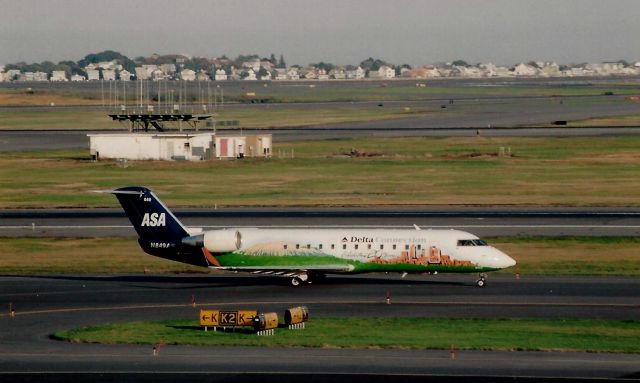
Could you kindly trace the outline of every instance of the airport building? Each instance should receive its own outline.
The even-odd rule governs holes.
[[[221,159],[232,159],[248,157],[270,157],[272,152],[272,134],[248,135],[217,135],[213,132],[203,133],[175,133],[123,133],[101,134],[88,134],[90,145],[90,155],[93,160],[110,159],[149,160],[175,160],[198,161]]]

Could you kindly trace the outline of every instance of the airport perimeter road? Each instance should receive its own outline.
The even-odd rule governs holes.
[[[550,236],[640,236],[640,209],[593,208],[588,210],[576,208],[559,208],[497,209],[465,207],[448,208],[356,208],[341,209],[299,208],[262,208],[174,209],[174,213],[186,226],[207,229],[231,227],[293,227],[368,228],[375,227],[409,229],[415,224],[424,229],[433,228],[455,228],[482,236],[515,236],[519,235]],[[135,236],[135,231],[121,209],[88,209],[0,210],[0,237],[41,236],[82,237],[111,236]]]
[[[490,276],[488,286],[482,289],[473,286],[473,275],[410,276],[404,279],[397,276],[381,275],[330,277],[324,283],[292,288],[281,278],[223,274],[188,276],[95,276],[85,275],[26,277],[0,277],[0,301],[4,307],[12,301],[17,315],[11,319],[4,311],[0,315],[0,377],[39,378],[55,379],[77,373],[74,377],[86,380],[165,381],[170,377],[174,380],[209,380],[242,381],[249,374],[258,374],[260,381],[296,381],[313,376],[313,381],[375,381],[381,377],[415,381],[431,376],[442,377],[437,381],[460,381],[464,378],[483,377],[481,381],[501,381],[518,377],[523,381],[545,378],[559,378],[615,380],[625,377],[639,379],[640,355],[560,352],[513,352],[461,351],[453,361],[448,350],[366,350],[336,349],[164,346],[155,358],[149,345],[108,345],[74,344],[50,340],[49,335],[55,331],[89,325],[145,320],[196,318],[199,308],[255,308],[281,311],[293,305],[307,304],[312,316],[361,316],[363,321],[362,332],[368,331],[366,321],[369,316],[489,317],[637,319],[640,314],[640,282],[637,278],[569,277],[536,277]],[[196,296],[197,308],[191,308],[191,295]],[[390,306],[383,302],[388,291],[391,298]]]

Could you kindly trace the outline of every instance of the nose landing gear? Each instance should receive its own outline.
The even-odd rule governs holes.
[[[487,275],[484,273],[480,273],[476,282],[476,285],[479,287],[485,287],[486,283],[486,279]]]

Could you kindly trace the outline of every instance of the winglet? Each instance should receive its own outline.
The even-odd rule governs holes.
[[[417,224],[415,224],[413,225],[415,229],[419,231],[422,230]]]

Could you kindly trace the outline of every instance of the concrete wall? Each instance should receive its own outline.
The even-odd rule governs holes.
[[[194,161],[210,159],[212,154],[213,134],[153,134],[136,133],[132,134],[89,134],[90,142],[90,155],[96,159],[115,158],[125,158],[133,160],[187,160]]]
[[[117,159],[124,158],[132,160],[187,160],[191,161],[208,160],[216,158],[267,157],[271,156],[272,135],[264,135],[234,136],[215,136],[211,133],[188,134],[184,133],[118,133],[116,134],[88,134],[90,141],[90,153],[93,159]]]

